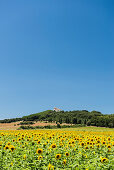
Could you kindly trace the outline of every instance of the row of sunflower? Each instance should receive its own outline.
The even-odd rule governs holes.
[[[84,169],[86,170],[114,169],[114,131],[95,132],[85,131],[79,131],[77,129],[72,131],[60,130],[33,130],[11,131],[0,131],[0,170],[19,170],[52,170],[57,169],[63,170],[61,169],[72,170]]]

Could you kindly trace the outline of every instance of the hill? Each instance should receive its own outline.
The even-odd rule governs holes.
[[[100,112],[96,111],[94,111],[90,112],[86,110],[82,110],[66,111],[62,111],[56,112],[52,110],[47,110],[42,112],[33,114],[26,116],[24,116],[21,118],[8,119],[0,120],[0,123],[8,123],[20,121],[23,121],[22,125],[23,124],[33,124],[34,121],[40,121],[55,122],[59,122],[60,124],[64,123],[71,124],[80,124],[89,126],[93,126],[108,127],[113,128],[114,126],[114,114],[110,115],[105,115]]]

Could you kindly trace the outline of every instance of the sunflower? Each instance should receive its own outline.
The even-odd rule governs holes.
[[[12,151],[16,150],[15,149],[15,148],[12,144],[10,147],[11,152]]]
[[[97,143],[100,143],[100,140],[97,140]]]
[[[95,145],[99,148],[100,146],[100,144]]]
[[[6,144],[4,148],[5,150],[9,149],[9,146],[7,145]]]
[[[76,142],[72,141],[72,145],[73,144]]]
[[[43,146],[44,147],[48,144],[46,143],[44,143]]]
[[[18,138],[18,141],[22,140],[20,139],[22,138]]]
[[[22,149],[23,148],[26,146],[22,145]]]
[[[64,165],[66,165],[66,159],[64,159],[63,162]]]
[[[112,146],[114,146],[114,142],[112,142]]]
[[[89,142],[88,140],[86,144],[87,144],[88,146]]]
[[[107,148],[111,148],[111,145],[109,144],[108,143]]]
[[[0,141],[0,146],[2,146],[2,141]]]
[[[12,143],[8,142],[7,145],[10,145]]]
[[[85,149],[89,149],[89,147],[87,146],[85,146]]]
[[[84,142],[81,142],[81,146],[84,146]]]
[[[107,162],[109,160],[106,158],[101,158],[101,162],[104,163],[102,162]]]
[[[104,141],[102,141],[102,144],[106,144],[106,142]]]
[[[2,136],[4,136],[4,133],[1,133]]]
[[[26,159],[26,155],[24,153],[23,158]]]
[[[112,151],[111,150],[111,148],[108,148],[108,152]]]
[[[108,141],[110,141],[110,137],[108,137]]]
[[[13,166],[13,162],[11,162],[11,166]]]
[[[67,152],[66,151],[65,156],[69,156],[69,153]]]
[[[62,158],[61,157],[61,154],[56,154],[55,158],[58,159]]]
[[[91,142],[88,144],[93,145],[93,143]]]
[[[52,148],[56,148],[56,144],[52,144],[51,147]]]
[[[92,138],[89,140],[94,141],[94,139]]]
[[[90,148],[93,148],[93,145],[90,145]],[[88,148],[87,147],[87,149],[88,149]]]
[[[49,163],[48,168],[48,170],[54,170],[54,166]]]
[[[39,148],[38,148],[36,152],[38,154],[42,154],[43,152],[43,150]]]
[[[40,156],[38,156],[38,160],[41,160],[43,158],[40,154]]]
[[[87,155],[85,153],[85,158],[87,158]]]
[[[39,141],[38,139],[37,144],[40,144],[40,140]]]

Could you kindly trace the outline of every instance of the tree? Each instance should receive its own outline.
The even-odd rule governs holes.
[[[77,122],[77,124],[81,124],[81,120],[80,118]]]
[[[75,124],[77,124],[77,118],[73,118],[73,119],[72,123]]]
[[[62,118],[59,118],[59,123],[62,124]]]

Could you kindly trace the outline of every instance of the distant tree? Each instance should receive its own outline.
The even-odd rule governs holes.
[[[69,117],[66,117],[65,123],[69,123],[67,124],[71,123]]]
[[[91,125],[91,121],[89,119],[87,122],[87,126],[90,126]]]
[[[81,120],[80,118],[77,122],[77,124],[81,124]]]
[[[57,127],[57,128],[61,128],[61,126],[58,122]]]
[[[47,121],[52,122],[53,121],[51,117],[47,119],[49,120]]]
[[[109,128],[113,128],[114,127],[112,122],[110,122],[108,126]]]
[[[77,124],[77,118],[73,118],[73,119],[72,123],[75,124]]]
[[[87,122],[85,118],[84,120],[84,124],[88,123]]]
[[[62,118],[59,118],[59,123],[62,124]]]

